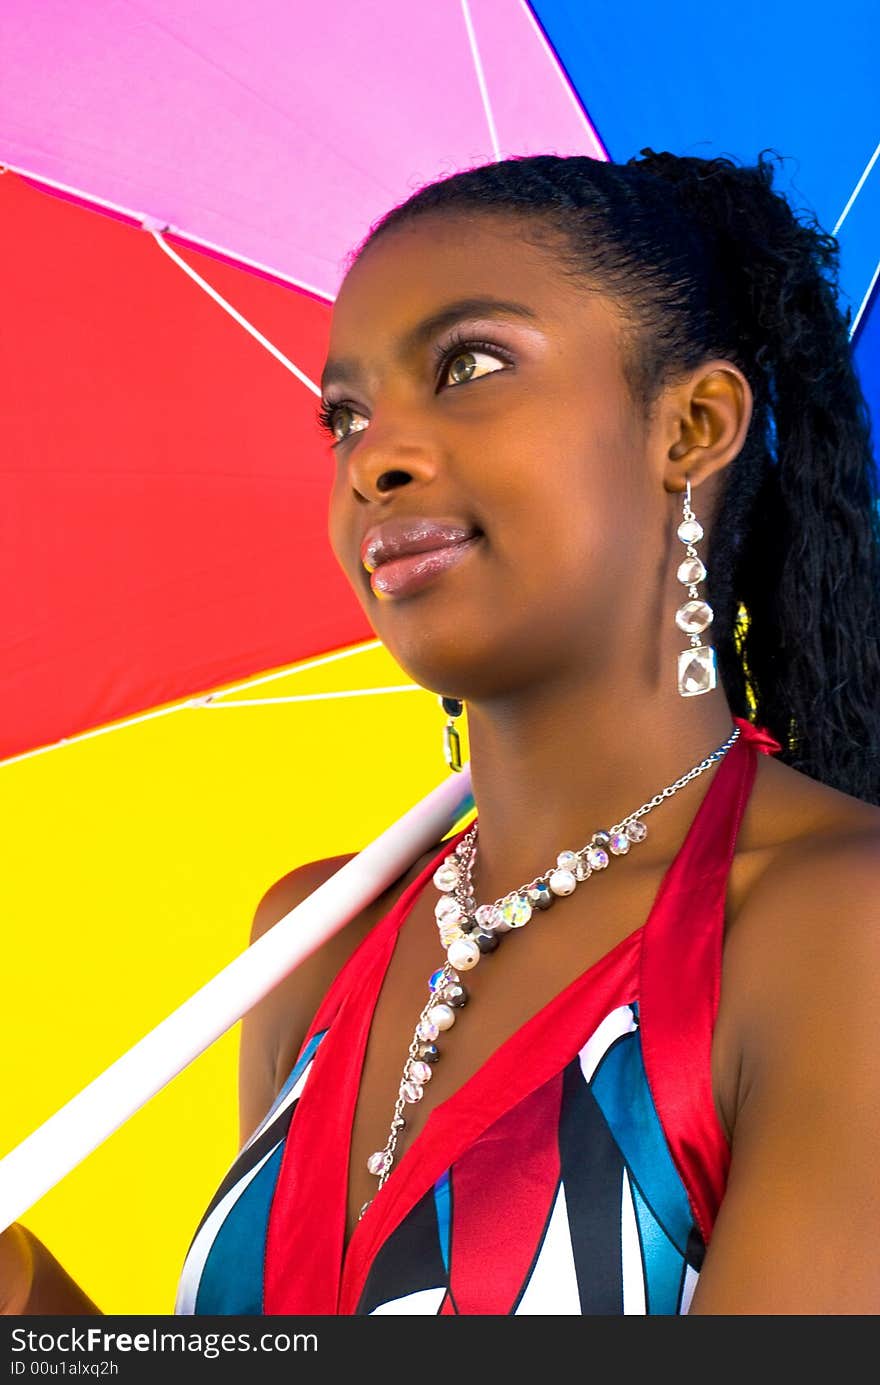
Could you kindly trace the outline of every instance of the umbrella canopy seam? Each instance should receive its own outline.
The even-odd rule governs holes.
[[[52,743],[0,760],[0,769],[91,738],[128,728],[134,725],[181,711],[219,705],[217,699],[266,682],[308,671],[320,665],[379,648],[382,642],[374,640],[309,660],[293,667],[275,671],[223,690],[203,696],[191,698],[171,706],[132,716],[105,726],[90,729],[70,737],[63,737]],[[362,695],[373,692],[424,691],[416,684],[397,687],[384,687],[377,689],[344,690],[340,692],[311,694],[298,697],[244,701],[228,704],[233,706],[252,705],[267,705],[272,702],[319,700],[330,697]]]

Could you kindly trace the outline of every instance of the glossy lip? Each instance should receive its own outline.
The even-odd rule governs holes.
[[[361,561],[367,572],[372,574],[380,565],[405,556],[439,550],[461,543],[478,535],[476,526],[464,524],[458,520],[417,517],[399,517],[371,527],[364,535],[360,551]]]
[[[483,535],[473,534],[468,537],[440,548],[408,553],[386,561],[371,573],[370,585],[374,595],[381,600],[413,594],[432,582],[440,575],[465,560],[468,554],[479,548]]]

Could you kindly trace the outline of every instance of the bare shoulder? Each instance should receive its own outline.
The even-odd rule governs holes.
[[[744,847],[761,859],[760,869],[756,869],[737,916],[734,933],[756,935],[769,940],[785,937],[795,918],[827,920],[829,907],[838,915],[846,902],[863,916],[877,905],[878,872],[880,868],[880,807],[819,782],[770,757],[761,757],[753,795],[754,811],[746,817],[750,828]]]
[[[765,791],[752,825],[769,805],[776,811],[779,834],[727,931],[714,1061],[718,1071],[719,1110],[732,1142],[731,1173],[691,1311],[701,1313],[862,1313],[875,1311],[880,1291],[880,1194],[874,1156],[880,1138],[880,1077],[872,1019],[880,990],[880,809],[777,765],[763,780]]]
[[[267,1111],[294,1062],[314,1016],[330,984],[374,924],[383,917],[409,883],[440,848],[440,843],[422,856],[395,882],[312,953],[244,1016],[241,1025],[239,1064],[239,1095],[241,1142],[245,1141]],[[315,860],[296,867],[271,884],[257,903],[250,932],[252,944],[354,858],[355,852]]]
[[[761,858],[764,865],[775,864],[779,855],[789,853],[794,857],[800,851],[807,853],[825,839],[843,841],[849,836],[876,831],[880,825],[880,807],[818,781],[771,756],[759,755],[754,786],[744,817],[737,846]]]
[[[779,1030],[803,1034],[805,1043],[842,1007],[869,1002],[870,989],[880,984],[880,808],[820,783],[768,757],[746,847],[758,864],[726,933],[719,1019],[720,1059],[737,1086],[722,1076],[724,1123],[730,1133],[749,1086],[760,1066],[782,1050]]]

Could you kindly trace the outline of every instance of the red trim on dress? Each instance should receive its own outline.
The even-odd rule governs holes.
[[[353,1232],[346,1252],[338,1310],[342,1315],[355,1313],[371,1264],[379,1249],[423,1195],[485,1131],[545,1083],[551,1082],[577,1053],[610,1009],[636,996],[641,927],[621,941],[510,1036],[458,1090],[432,1110],[424,1126],[402,1157],[400,1163]]]
[[[712,1037],[719,1004],[727,882],[741,820],[752,789],[758,753],[774,753],[782,747],[769,733],[736,716],[742,733],[721,764],[693,825],[660,887],[642,950],[639,1009],[643,1056],[649,1087],[673,1157],[687,1191],[697,1225],[707,1245],[726,1185],[731,1151],[714,1103],[711,1064]]]
[[[448,840],[387,913],[366,936],[334,980],[309,1029],[303,1048],[314,1034],[330,1026],[330,1031],[319,1047],[287,1137],[269,1216],[264,1257],[263,1313],[336,1314],[347,1211],[351,1132],[369,1031],[382,982],[391,959],[398,932],[421,888],[467,829]]]
[[[717,1011],[726,879],[741,817],[754,778],[755,748],[769,754],[782,747],[768,733],[737,717],[742,734],[721,763],[662,882],[647,919],[510,1036],[456,1093],[436,1107],[355,1229],[343,1256],[351,1133],[368,1036],[378,995],[401,927],[418,894],[467,829],[449,839],[355,951],[328,991],[306,1038],[331,1024],[331,1031],[320,1046],[288,1135],[269,1218],[264,1271],[265,1314],[354,1314],[376,1252],[435,1181],[497,1120],[560,1073],[611,1009],[638,999],[648,1078],[672,1154],[686,1186],[698,1224],[707,1237],[723,1190],[729,1154],[713,1105],[710,1064],[712,1029]]]

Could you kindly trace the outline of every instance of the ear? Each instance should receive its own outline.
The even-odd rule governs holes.
[[[671,388],[658,414],[662,431],[660,460],[664,487],[670,493],[684,493],[689,478],[692,488],[728,465],[740,452],[746,437],[753,410],[753,396],[749,383],[739,368],[726,359],[705,362],[686,380]]]

